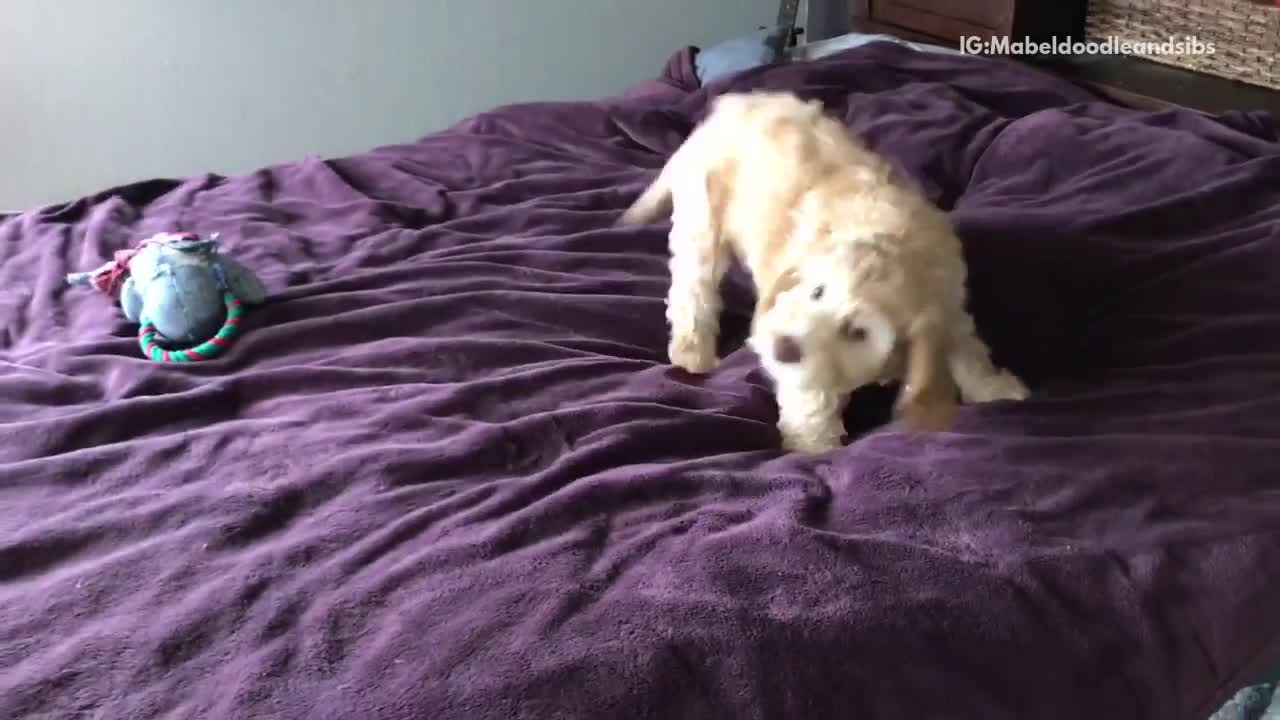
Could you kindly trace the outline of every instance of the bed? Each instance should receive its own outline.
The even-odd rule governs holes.
[[[1072,84],[1018,64],[873,42],[810,61],[762,67],[699,87],[691,47],[674,54],[658,79],[601,101],[500,106],[417,141],[336,159],[304,159],[241,175],[149,180],[0,219],[0,718],[467,718],[955,718],[1203,720],[1280,654],[1280,282],[1280,144],[1274,119],[1256,114],[1141,113],[1101,102]],[[888,426],[892,397],[881,390],[862,392],[849,409],[850,445],[819,457],[782,454],[768,385],[742,342],[752,297],[741,273],[728,278],[724,364],[706,378],[687,377],[664,362],[665,225],[618,229],[612,225],[719,92],[785,88],[823,101],[952,211],[971,265],[972,308],[999,361],[1029,380],[1031,400],[965,408],[953,432],[912,437]],[[224,248],[260,274],[273,297],[246,313],[242,337],[218,360],[174,366],[144,360],[131,327],[102,295],[63,285],[63,274],[96,266],[144,236],[173,229],[218,234]]]

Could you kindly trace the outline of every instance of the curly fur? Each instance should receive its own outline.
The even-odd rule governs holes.
[[[872,382],[902,382],[896,409],[904,427],[919,431],[948,429],[953,421],[958,397],[967,402],[1023,399],[1028,390],[1017,376],[993,365],[966,306],[966,272],[961,245],[946,215],[816,103],[784,93],[760,92],[719,96],[707,116],[669,160],[656,179],[621,217],[624,225],[651,222],[670,211],[669,357],[672,363],[692,373],[707,373],[717,364],[721,281],[732,260],[742,261],[751,274],[758,295],[749,344],[774,382],[784,448],[815,453],[839,446],[844,435],[842,417],[851,392]]]

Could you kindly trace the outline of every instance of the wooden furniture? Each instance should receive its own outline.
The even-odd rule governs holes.
[[[1013,40],[1029,39],[1033,41],[1083,41],[1088,0],[848,0],[853,31],[893,34],[904,39],[956,47],[965,36],[988,38],[1007,35]],[[1046,56],[1019,56],[1015,58],[1064,76],[1119,104],[1142,109],[1184,108],[1213,114],[1231,110],[1264,110],[1280,116],[1280,92],[1257,86],[1138,58],[1115,55],[1082,56],[1054,55]]]
[[[1231,111],[1267,111],[1280,119],[1280,91],[1158,63],[1139,58],[1109,55],[1090,57],[1053,57],[1039,60],[1035,64],[1072,80],[1119,104],[1149,110],[1180,108],[1215,114]]]
[[[959,45],[963,37],[980,37],[985,39],[1000,36],[1037,41],[1046,41],[1056,37],[1064,40],[1069,37],[1083,39],[1086,0],[851,0],[851,10],[853,17],[888,26],[894,26]]]

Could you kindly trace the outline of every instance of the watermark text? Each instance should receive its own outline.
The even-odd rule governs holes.
[[[1166,55],[1170,56],[1213,55],[1216,50],[1215,43],[1192,36],[1170,37],[1163,41],[1136,41],[1122,40],[1113,36],[1100,40],[1078,41],[1071,38],[1036,41],[1029,39],[1015,40],[1007,36],[990,37],[966,36],[961,38],[960,49],[962,53],[976,55],[1026,55],[1033,56],[1056,55],[1120,55],[1141,56]]]

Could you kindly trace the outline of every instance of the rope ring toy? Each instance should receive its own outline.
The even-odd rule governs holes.
[[[243,310],[240,300],[228,291],[224,291],[223,296],[226,317],[219,331],[210,339],[196,346],[182,350],[166,350],[156,343],[156,328],[148,318],[141,318],[138,338],[140,347],[144,355],[154,361],[183,363],[207,360],[214,358],[238,335]]]

